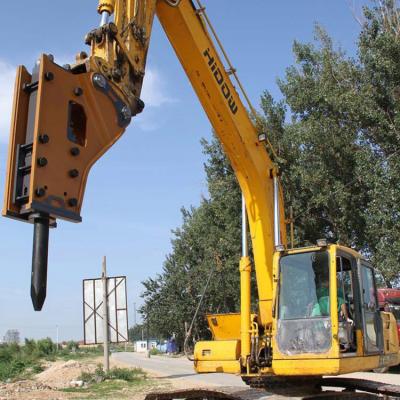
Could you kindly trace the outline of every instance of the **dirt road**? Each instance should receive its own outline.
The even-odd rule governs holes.
[[[193,368],[193,364],[185,358],[173,358],[162,356],[153,356],[149,359],[143,353],[114,353],[112,357],[124,363],[142,368],[158,375],[163,378],[178,381],[186,382],[191,385],[201,386],[231,386],[246,387],[239,376],[219,373],[215,374],[196,374]],[[342,376],[373,380],[384,383],[391,384],[396,384],[400,385],[400,374],[393,374],[389,373],[383,374],[378,374],[370,372],[365,372],[361,373],[353,373]]]
[[[193,368],[193,363],[185,358],[176,358],[161,356],[152,356],[148,359],[144,353],[135,353],[131,352],[127,353],[121,352],[123,353],[113,353],[111,358],[123,363],[136,366],[153,373],[162,378],[184,383],[190,381],[190,384],[196,386],[229,386],[246,387],[239,376],[221,373],[211,374],[196,374]]]

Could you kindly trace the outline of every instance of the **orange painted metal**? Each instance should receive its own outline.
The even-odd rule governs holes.
[[[23,205],[18,203],[15,198],[15,188],[17,176],[17,159],[18,146],[25,144],[25,135],[29,110],[29,95],[23,88],[23,84],[30,82],[31,77],[24,67],[19,67],[16,83],[12,125],[9,149],[7,177],[3,215],[27,221],[32,213],[39,212],[49,214],[50,218],[60,218],[76,222],[81,222],[80,214],[86,182],[90,168],[121,136],[129,122],[121,123],[120,110],[116,107],[116,103],[123,104],[109,82],[107,84],[110,89],[107,94],[93,84],[93,73],[74,74],[52,62],[48,56],[43,55],[40,62],[39,79],[36,104],[31,167],[29,182],[28,198]],[[38,138],[48,135],[48,141],[44,143]],[[39,159],[46,159],[46,165],[40,165]]]

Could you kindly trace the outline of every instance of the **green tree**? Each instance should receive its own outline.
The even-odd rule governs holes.
[[[212,276],[198,316],[195,322],[193,332],[196,339],[207,336],[208,333],[203,315],[209,312],[227,312],[238,311],[240,298],[238,265],[240,257],[241,233],[240,221],[241,209],[241,195],[233,172],[217,140],[215,139],[210,143],[202,141],[204,151],[208,158],[205,165],[209,194],[209,198],[203,198],[198,208],[182,209],[183,225],[173,231],[172,252],[166,258],[162,273],[143,282],[145,290],[143,296],[145,303],[141,311],[144,317],[149,316],[150,325],[161,336],[167,338],[175,334],[178,343],[182,345],[185,334],[184,329],[185,323],[190,324],[210,273]]]
[[[350,58],[340,49],[335,48],[331,39],[321,27],[316,27],[316,44],[294,43],[293,49],[297,64],[288,68],[283,79],[277,81],[285,99],[276,104],[267,91],[262,97],[261,104],[264,114],[261,127],[268,132],[278,154],[278,159],[283,175],[283,182],[287,206],[292,205],[295,211],[297,244],[312,243],[319,237],[326,237],[361,251],[378,267],[389,285],[398,279],[400,267],[400,232],[398,228],[400,220],[400,164],[399,160],[400,144],[399,108],[400,82],[399,62],[400,50],[398,11],[392,1],[385,1],[378,7],[365,10],[365,23],[358,42],[358,58]]]
[[[365,215],[369,240],[371,257],[375,263],[381,270],[387,283],[399,280],[400,262],[400,149],[400,72],[399,68],[400,50],[400,29],[399,10],[396,6],[396,2],[391,0],[385,0],[380,2],[379,6],[365,12],[366,22],[359,41],[359,57],[363,70],[361,90],[361,94],[365,100],[366,106],[362,110],[362,128],[364,145],[371,151],[364,152],[361,162],[361,172],[368,183],[371,201]]]
[[[56,346],[52,340],[50,339],[52,338],[46,337],[48,338],[38,340],[36,343],[37,347],[38,350],[41,355],[45,356],[53,354],[56,352]]]
[[[347,60],[342,51],[334,49],[332,42],[325,32],[317,25],[316,36],[319,46],[295,42],[293,48],[297,64],[287,69],[285,78],[277,81],[284,96],[284,102],[276,104],[267,92],[262,96],[261,105],[265,115],[266,130],[271,133],[271,140],[278,152],[287,206],[293,206],[295,212],[296,222],[297,244],[314,243],[320,237],[325,237],[362,249],[366,247],[364,210],[369,201],[365,184],[354,176],[357,166],[357,155],[359,151],[357,118],[352,117],[356,109],[354,88],[359,80],[359,71],[352,60]],[[287,117],[286,108],[290,109],[290,122],[286,123]]]
[[[155,327],[149,325],[149,330],[147,330],[147,325],[148,324],[144,323],[142,324],[137,324],[133,326],[128,329],[128,337],[130,342],[139,341],[143,339],[143,340],[147,340],[147,336],[152,339],[160,339],[159,332],[153,328]]]

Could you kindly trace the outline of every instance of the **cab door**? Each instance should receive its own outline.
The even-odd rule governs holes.
[[[365,354],[374,354],[382,352],[383,336],[382,321],[381,321],[378,303],[376,286],[373,268],[368,263],[361,259],[358,266],[359,272],[361,302],[362,319],[363,324],[364,350]]]

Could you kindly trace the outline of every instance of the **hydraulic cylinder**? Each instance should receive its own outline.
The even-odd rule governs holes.
[[[247,360],[250,355],[251,348],[250,341],[250,333],[251,327],[250,323],[251,315],[251,263],[249,257],[242,257],[240,261],[240,278],[241,300],[241,360],[242,366],[247,366]]]

